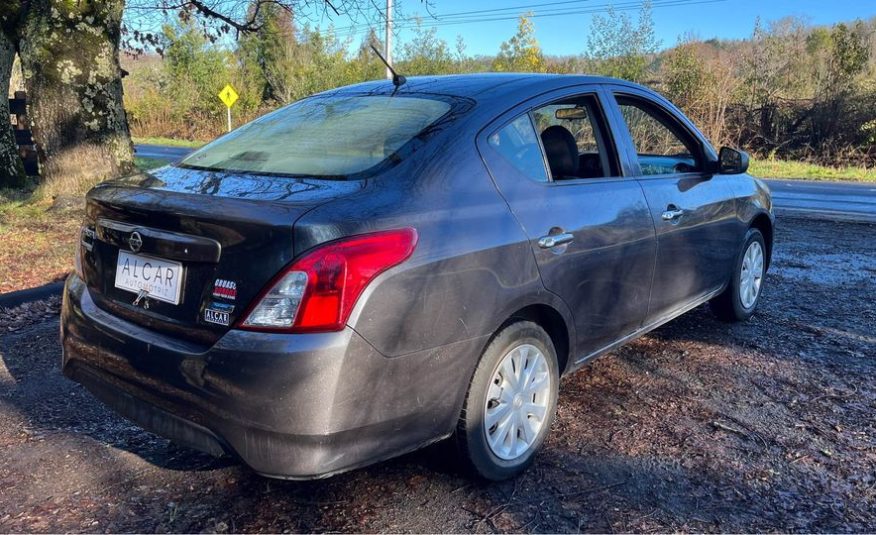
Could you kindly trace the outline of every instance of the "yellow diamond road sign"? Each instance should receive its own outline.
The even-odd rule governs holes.
[[[230,84],[228,84],[219,92],[218,96],[227,107],[231,108],[234,103],[238,100],[239,96],[238,94]]]

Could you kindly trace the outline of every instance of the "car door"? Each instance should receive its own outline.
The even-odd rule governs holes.
[[[621,144],[626,146],[625,153],[643,188],[656,229],[657,243],[657,258],[647,323],[658,322],[719,292],[729,279],[734,257],[739,246],[735,218],[735,206],[730,189],[712,170],[717,158],[714,151],[692,124],[670,105],[651,94],[631,87],[617,86],[610,89],[613,99],[611,106]]]
[[[478,140],[480,150],[499,190],[527,234],[545,287],[561,297],[574,313],[578,345],[575,354],[584,358],[640,328],[646,315],[656,251],[653,223],[640,184],[633,178],[624,176],[607,125],[598,89],[581,91],[541,98],[504,115],[481,133]],[[546,154],[542,134],[550,128],[568,138],[566,131],[572,136],[574,149],[567,147],[565,169],[552,169],[550,157],[557,161],[557,155]],[[575,151],[578,161],[570,160]]]

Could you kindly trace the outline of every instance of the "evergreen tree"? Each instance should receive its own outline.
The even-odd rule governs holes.
[[[275,101],[282,104],[292,100],[295,86],[299,83],[296,79],[299,74],[295,68],[301,52],[291,11],[277,4],[265,4],[260,6],[256,1],[250,5],[250,10],[258,9],[258,13],[254,15],[258,28],[255,32],[242,36],[238,52],[243,68],[247,75],[253,77],[253,84],[261,87],[261,99],[267,101]]]

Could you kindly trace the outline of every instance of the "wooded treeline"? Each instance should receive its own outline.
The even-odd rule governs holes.
[[[0,189],[39,187],[44,195],[82,192],[97,181],[122,175],[134,169],[130,134],[208,140],[224,131],[224,109],[215,95],[227,83],[233,83],[242,97],[233,110],[236,124],[318,91],[383,76],[383,67],[368,45],[381,46],[377,31],[352,35],[344,28],[319,30],[297,23],[293,15],[301,10],[331,10],[338,18],[380,23],[381,11],[370,0],[106,0],[0,0],[0,94],[26,88],[29,96],[28,121],[38,148],[41,176],[37,184],[23,176],[10,126],[0,124]],[[537,42],[533,17],[521,16],[517,32],[499,45],[495,56],[470,56],[461,37],[448,44],[425,22],[400,35],[394,49],[397,70],[407,75],[502,71],[605,74],[648,84],[677,102],[716,144],[746,148],[757,156],[804,160],[829,165],[876,165],[876,18],[815,28],[795,18],[757,24],[749,39],[730,41],[684,36],[668,49],[656,39],[648,0],[637,17],[610,10],[593,18],[585,36],[569,36],[581,40],[581,55],[569,57],[546,56]],[[135,12],[164,22],[160,32],[136,31],[124,22]],[[0,116],[7,116],[6,99],[0,99]]]
[[[728,41],[685,36],[667,50],[656,39],[648,5],[635,17],[612,11],[594,17],[589,35],[581,40],[582,55],[571,57],[545,56],[536,38],[533,18],[521,17],[516,34],[501,44],[495,57],[469,56],[460,37],[452,44],[438,37],[435,29],[421,23],[394,48],[397,70],[407,75],[502,71],[606,74],[645,83],[668,96],[698,124],[715,145],[738,145],[761,157],[795,158],[830,165],[873,165],[876,160],[876,19],[815,28],[796,18],[757,24],[748,40]],[[195,24],[187,20],[165,26],[157,44],[162,56],[150,54],[122,62],[131,73],[125,80],[125,102],[134,135],[209,139],[224,131],[224,110],[215,95],[226,83],[232,83],[242,97],[234,110],[237,125],[278,106],[328,88],[383,77],[383,67],[367,46],[382,46],[376,32],[355,39],[330,29],[319,32],[305,25],[297,26],[287,10],[263,6],[258,16],[259,30],[242,37],[233,48],[212,43]]]

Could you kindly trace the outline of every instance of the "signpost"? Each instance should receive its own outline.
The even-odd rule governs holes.
[[[217,94],[227,108],[227,128],[230,133],[232,128],[231,119],[231,106],[239,99],[239,95],[229,83]]]

